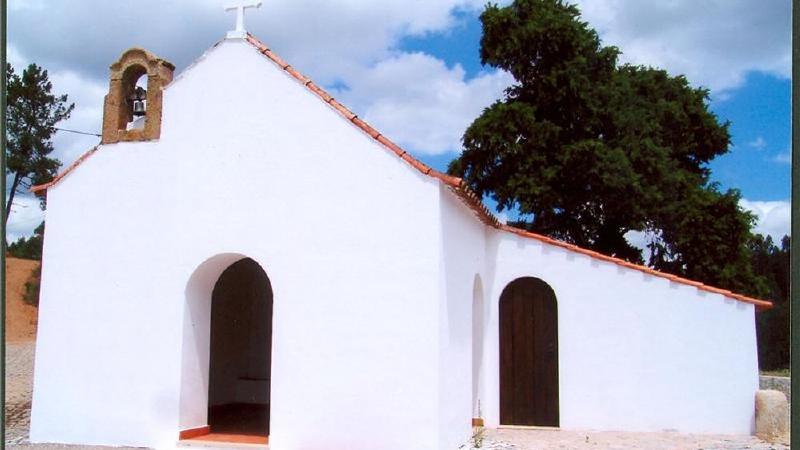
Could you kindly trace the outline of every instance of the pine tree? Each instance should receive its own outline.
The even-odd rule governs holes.
[[[7,84],[6,163],[6,174],[12,177],[11,185],[7,198],[5,224],[8,220],[15,195],[31,185],[46,183],[54,177],[61,164],[58,160],[49,156],[53,149],[52,138],[55,132],[55,125],[70,116],[75,104],[67,104],[67,95],[57,96],[51,93],[52,87],[47,71],[34,64],[29,65],[23,72],[22,76],[17,75],[9,63],[6,70]]]

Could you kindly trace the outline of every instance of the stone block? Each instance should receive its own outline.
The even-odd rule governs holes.
[[[788,403],[786,397],[782,392],[774,390],[759,390],[756,394],[755,404],[756,414],[756,436],[767,441],[773,442],[780,439],[789,431],[789,414]]]

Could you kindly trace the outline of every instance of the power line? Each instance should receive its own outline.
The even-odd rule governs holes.
[[[56,130],[84,135],[88,135],[93,136],[100,137],[103,135],[94,133],[74,130],[56,127],[52,127]]]

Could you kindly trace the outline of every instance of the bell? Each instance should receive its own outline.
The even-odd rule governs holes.
[[[146,90],[140,86],[136,86],[132,95],[129,99],[132,105],[132,115],[137,118],[146,114],[146,106],[145,102],[146,98]]]
[[[133,116],[139,117],[145,115],[146,113],[146,109],[144,101],[140,100],[141,99],[136,99],[133,103],[133,110],[132,112]]]

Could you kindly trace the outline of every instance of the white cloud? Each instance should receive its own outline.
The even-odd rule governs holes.
[[[765,236],[770,235],[775,243],[779,243],[784,235],[791,235],[791,201],[753,201],[741,199],[739,204],[741,208],[751,212],[756,215],[757,219],[753,232]],[[650,232],[644,232],[632,230],[627,232],[624,236],[629,244],[641,250],[646,261],[649,255],[648,244],[653,241],[656,236]]]
[[[14,45],[8,44],[7,47],[7,63],[9,63],[14,67],[15,73],[20,74],[23,69],[30,63],[17,49]]]
[[[58,128],[64,128],[99,133],[102,121],[102,102],[107,89],[104,84],[69,70],[48,71],[49,78],[53,84],[52,93],[56,95],[68,94],[68,102],[75,103],[75,108],[70,118],[58,124]],[[24,236],[30,236],[44,218],[44,213],[39,206],[39,200],[33,195],[24,192],[16,194],[6,231],[6,239],[11,243]],[[100,138],[59,131],[53,137],[54,150],[51,156],[57,158],[66,166],[70,164],[80,155],[99,142]],[[20,76],[30,60],[13,46],[8,47],[9,60]]]
[[[773,159],[774,163],[775,162],[792,165],[792,157],[791,150],[788,150],[784,153],[783,153],[776,155]]]
[[[578,0],[584,19],[598,31],[605,44],[618,46],[623,52],[621,61],[658,67],[668,70],[672,75],[685,74],[694,85],[704,86],[718,92],[736,88],[742,85],[747,71],[763,71],[788,79],[791,71],[791,2],[787,0],[737,0],[715,1],[676,0],[666,1],[616,0]]]
[[[417,152],[428,154],[439,154],[458,151],[461,147],[460,140],[465,129],[483,109],[502,96],[503,90],[513,81],[512,77],[504,72],[496,71],[482,73],[469,80],[465,79],[465,72],[460,65],[449,68],[440,60],[423,53],[405,53],[382,61],[347,78],[352,90],[339,93],[344,100],[378,129],[389,137]]]
[[[17,240],[21,237],[31,235],[36,227],[41,223],[44,218],[44,214],[39,206],[39,200],[35,197],[31,195],[21,195],[17,194],[13,202],[6,229],[6,234],[7,242],[11,243]]]
[[[48,76],[53,86],[51,92],[55,95],[68,94],[68,103],[74,103],[75,107],[69,119],[59,123],[56,127],[91,133],[100,133],[102,124],[102,113],[104,97],[107,90],[107,82],[101,82],[71,70],[64,69],[60,70],[48,70]],[[51,155],[68,165],[87,150],[99,142],[99,137],[84,135],[61,131],[57,131],[53,137],[54,150]],[[9,46],[9,60],[14,67],[17,74],[21,75],[30,60],[13,46]]]
[[[634,230],[629,230],[624,236],[627,242],[632,246],[642,251],[642,255],[645,257],[645,261],[647,261],[647,255],[649,255],[649,250],[647,247],[648,244],[652,242],[652,237],[649,232],[645,232]]]
[[[747,145],[757,150],[763,150],[766,146],[767,144],[765,140],[762,136],[758,136],[755,140],[748,142],[748,144]]]
[[[443,62],[429,55],[402,53],[396,47],[404,36],[443,32],[458,24],[457,11],[477,12],[483,5],[483,0],[446,0],[424,1],[388,0],[377,2],[346,0],[323,2],[313,0],[283,1],[276,0],[255,11],[247,11],[246,27],[273,48],[294,66],[322,85],[348,86],[353,89],[341,93],[348,106],[411,151],[435,154],[460,150],[459,140],[466,126],[487,106],[498,97],[511,79],[501,72],[490,71],[468,80],[460,66],[447,68]],[[154,0],[134,2],[110,2],[98,0],[66,2],[40,0],[33,7],[22,0],[12,0],[10,5],[15,12],[9,22],[9,39],[12,58],[18,65],[32,61],[50,70],[55,92],[69,94],[76,107],[71,119],[59,127],[98,133],[101,125],[103,96],[107,88],[108,65],[130,46],[142,46],[175,63],[179,72],[230,29],[234,19],[215,0],[162,2]],[[55,155],[68,164],[97,142],[96,138],[60,132],[55,137]],[[48,27],[39,27],[46,15]]]
[[[743,209],[753,212],[757,217],[757,223],[753,231],[763,235],[770,235],[775,242],[779,242],[782,237],[790,234],[791,220],[791,201],[752,201],[741,198],[740,205]]]
[[[224,12],[220,0],[140,0],[132,3],[102,0],[85,0],[66,2],[56,0],[40,1],[46,8],[18,8],[28,0],[10,0],[10,8],[19,10],[9,17],[8,30],[9,41],[38,63],[54,69],[67,68],[91,73],[94,78],[104,79],[109,65],[128,47],[141,46],[175,63],[180,71],[233,27],[234,15]],[[484,3],[479,0],[384,0],[379,2],[356,0],[271,0],[255,11],[247,11],[246,27],[297,67],[325,84],[335,81],[352,68],[373,63],[388,56],[403,36],[445,31],[457,22],[457,10],[478,11]]]
[[[8,10],[15,13],[18,11],[30,10],[39,11],[43,11],[46,7],[46,0],[12,0],[8,2]]]
[[[431,55],[402,53],[397,48],[403,37],[446,32],[458,23],[458,11],[479,12],[484,0],[384,0],[380,2],[353,0],[274,0],[247,14],[246,27],[294,65],[322,85],[348,86],[337,93],[354,111],[413,152],[435,154],[458,151],[463,130],[512,80],[507,74],[490,70],[468,80],[460,66],[449,67]],[[68,93],[77,106],[72,118],[61,127],[94,132],[99,131],[102,115],[102,97],[107,87],[108,65],[130,46],[143,46],[175,63],[179,72],[232,27],[234,16],[224,12],[218,0],[110,2],[103,0],[83,0],[74,2],[11,0],[8,34],[12,61],[37,63],[49,69],[57,92]],[[609,43],[621,46],[626,61],[662,66],[675,73],[687,73],[692,81],[720,90],[737,86],[746,70],[763,70],[789,76],[788,1],[735,0],[718,4],[704,3],[702,7],[687,0],[654,3],[629,0],[580,0],[584,15]],[[67,164],[98,141],[94,138],[58,132],[55,153]]]
[[[68,94],[68,101],[76,105],[70,118],[58,124],[58,127],[77,131],[100,134],[102,126],[103,102],[107,89],[107,85],[88,79],[77,73],[67,70],[50,73],[50,78],[53,84],[53,92],[60,95],[64,93]],[[62,131],[58,131],[54,137],[54,150],[53,155],[68,165],[86,151],[98,143],[101,138],[94,136],[89,136]]]

